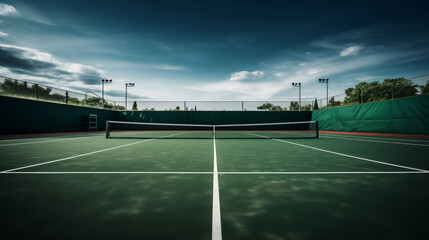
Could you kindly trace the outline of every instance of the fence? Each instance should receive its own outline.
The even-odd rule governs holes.
[[[111,109],[112,110],[120,109],[120,107],[116,105],[115,101],[112,101],[104,99],[104,105],[102,99],[102,98],[91,92],[88,92],[84,94],[66,90],[60,89],[39,84],[0,76],[0,95],[4,96],[8,96],[31,99],[43,101],[90,107],[99,108]]]
[[[238,111],[259,111],[257,110],[266,111],[308,111],[313,109],[314,101],[301,101],[301,109],[298,102],[299,101],[139,101],[129,100],[125,105],[125,101],[116,101],[117,106],[125,106],[129,110],[162,111]]]
[[[112,101],[104,99],[104,105],[102,98],[94,93],[88,92],[84,94],[60,89],[38,84],[4,77],[0,75],[0,95],[19,97],[66,104],[108,109],[117,111],[126,110],[160,111],[265,111],[309,111],[328,108],[361,104],[424,94],[421,89],[429,75],[422,75],[424,76],[415,77],[413,85],[405,85],[399,81],[395,81],[379,83],[377,82],[366,83],[360,87],[346,89],[344,94],[333,95],[328,97],[310,101],[306,100],[302,101],[300,105],[298,101],[137,101],[133,100],[123,101]]]

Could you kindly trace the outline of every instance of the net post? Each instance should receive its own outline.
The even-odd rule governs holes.
[[[315,122],[316,132],[316,139],[320,138],[319,137],[319,121],[317,121]]]
[[[106,139],[110,137],[110,124],[108,119],[106,122]]]

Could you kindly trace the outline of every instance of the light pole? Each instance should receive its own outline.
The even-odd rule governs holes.
[[[292,83],[292,86],[295,87],[299,87],[299,112],[301,108],[301,83]]]
[[[326,83],[326,92],[327,104],[327,108],[329,104],[328,93],[328,85],[329,79],[319,79],[319,83]]]
[[[100,80],[102,81],[102,107],[104,110],[104,84],[108,83],[112,83],[112,79],[104,79]]]
[[[125,95],[125,110],[127,110],[127,88],[130,87],[134,87],[135,83],[125,83],[126,90]]]

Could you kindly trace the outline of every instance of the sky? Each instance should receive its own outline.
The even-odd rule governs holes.
[[[429,1],[274,1],[270,0],[258,1],[141,1],[37,0],[25,1],[0,1],[0,75],[80,92],[92,91],[101,95],[101,79],[112,79],[112,83],[105,85],[106,99],[119,100],[125,96],[125,83],[135,83],[135,87],[128,89],[128,97],[137,100],[297,100],[299,91],[291,83],[301,83],[302,99],[324,98],[326,94],[326,84],[317,83],[319,78],[329,78],[329,95],[344,93],[344,89],[364,81],[368,82],[400,77],[411,78],[429,73]]]

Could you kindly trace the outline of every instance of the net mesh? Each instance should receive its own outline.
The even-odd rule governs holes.
[[[108,121],[106,129],[106,138],[127,138],[150,139],[156,138],[177,139],[209,139],[213,138],[222,139],[287,139],[312,138],[318,138],[318,125],[316,121],[294,122],[270,123],[244,124],[212,125],[186,124],[152,123],[133,122]]]

